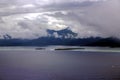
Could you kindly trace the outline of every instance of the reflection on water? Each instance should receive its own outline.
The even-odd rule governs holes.
[[[93,52],[69,51],[48,51],[30,50],[20,50],[14,51],[10,50],[8,51],[0,51],[0,80],[120,80],[120,55],[119,53],[107,52],[106,53],[100,52]]]

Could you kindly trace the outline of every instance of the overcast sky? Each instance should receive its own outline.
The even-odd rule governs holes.
[[[47,32],[46,31],[47,29],[56,30],[61,30],[66,28],[69,27],[73,32],[78,33],[78,36],[76,36],[80,38],[95,37],[115,37],[120,38],[120,14],[120,0],[0,0],[0,38],[4,38],[1,36],[8,34],[13,38],[32,39],[44,36],[47,36]]]

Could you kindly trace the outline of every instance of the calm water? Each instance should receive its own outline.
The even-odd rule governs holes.
[[[28,50],[1,50],[0,53],[0,80],[120,80],[120,52],[105,52],[79,51],[46,51]]]

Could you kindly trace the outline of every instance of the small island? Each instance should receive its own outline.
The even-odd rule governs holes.
[[[35,50],[45,50],[45,48],[35,48]]]
[[[57,48],[54,50],[75,50],[84,49],[86,48]]]

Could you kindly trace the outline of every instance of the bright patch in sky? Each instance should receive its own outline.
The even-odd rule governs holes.
[[[25,4],[27,5],[23,5],[22,8],[34,8],[36,6],[32,4]]]

